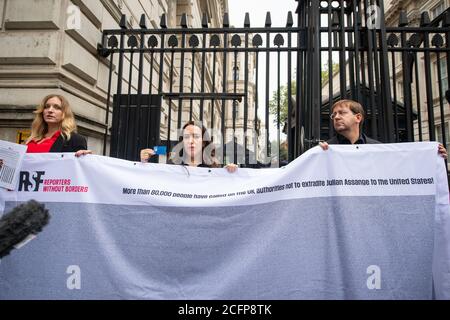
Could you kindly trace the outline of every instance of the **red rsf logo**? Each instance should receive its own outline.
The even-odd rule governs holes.
[[[71,179],[45,179],[44,182],[43,192],[74,192],[83,193],[88,192],[88,187],[86,186],[72,186],[72,183]]]
[[[70,186],[71,184],[71,180],[69,179],[45,179],[44,182],[43,192],[64,192],[64,187],[66,186]]]
[[[66,186],[60,185],[62,186],[44,186],[43,191],[44,192],[54,192],[77,193],[84,193],[88,192],[88,187],[86,186]]]

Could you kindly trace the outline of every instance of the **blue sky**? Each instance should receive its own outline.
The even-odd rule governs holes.
[[[244,21],[245,13],[249,11],[251,24],[252,27],[260,27],[264,26],[266,12],[270,10],[272,19],[272,26],[277,27],[283,27],[286,23],[288,10],[294,14],[298,3],[294,0],[228,0],[229,6],[230,23],[237,27],[242,27]]]

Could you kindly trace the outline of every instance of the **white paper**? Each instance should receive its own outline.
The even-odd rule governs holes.
[[[18,182],[18,176],[22,165],[23,159],[27,149],[27,145],[22,145],[0,140],[0,159],[4,161],[0,169],[0,187],[6,188],[11,190],[15,190]]]

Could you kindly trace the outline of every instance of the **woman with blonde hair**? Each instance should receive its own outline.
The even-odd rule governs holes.
[[[35,118],[32,124],[31,135],[26,142],[28,153],[63,152],[75,152],[77,157],[81,155],[93,153],[87,149],[87,143],[85,138],[76,132],[77,128],[72,110],[67,99],[60,95],[54,94],[50,94],[43,99],[41,103],[34,112]]]

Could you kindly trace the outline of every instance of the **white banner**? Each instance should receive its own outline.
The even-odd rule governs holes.
[[[16,191],[0,191],[0,205],[6,212],[19,203],[32,199],[45,203],[52,215],[50,223],[35,240],[3,259],[0,265],[0,299],[295,299],[450,299],[450,212],[448,186],[444,160],[437,155],[437,143],[407,143],[401,144],[331,146],[327,152],[314,148],[282,169],[240,169],[232,175],[224,169],[193,168],[175,165],[145,164],[98,156],[75,158],[73,154],[26,154]]]

